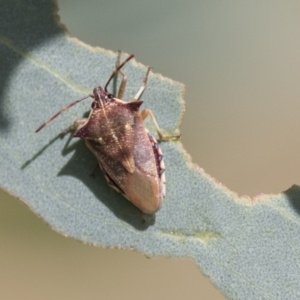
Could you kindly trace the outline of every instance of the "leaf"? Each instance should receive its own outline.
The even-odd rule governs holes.
[[[56,230],[67,236],[71,236],[79,240],[97,245],[137,249],[149,256],[167,255],[176,257],[192,256],[201,269],[226,296],[235,299],[298,299],[300,294],[298,281],[300,277],[299,259],[300,239],[299,228],[300,188],[296,186],[285,192],[277,195],[262,195],[253,199],[238,196],[221,185],[192,163],[180,142],[161,142],[166,166],[167,195],[161,209],[156,214],[156,218],[144,222],[140,211],[120,195],[108,187],[102,174],[97,174],[96,178],[89,176],[96,164],[96,160],[82,141],[70,137],[61,138],[59,134],[77,118],[81,118],[89,109],[90,104],[87,100],[67,111],[50,124],[37,135],[34,130],[51,115],[73,100],[91,92],[94,87],[105,84],[114,67],[115,53],[98,48],[94,49],[68,36],[64,28],[57,23],[57,8],[54,2],[43,0],[9,1],[2,0],[0,14],[1,26],[0,33],[1,81],[0,90],[0,183],[3,188],[20,198]],[[152,74],[146,91],[143,96],[145,106],[153,110],[159,124],[168,133],[175,133],[180,123],[184,109],[182,85],[156,74]],[[135,62],[131,62],[123,69],[129,78],[125,99],[130,99],[140,87],[146,68]]]

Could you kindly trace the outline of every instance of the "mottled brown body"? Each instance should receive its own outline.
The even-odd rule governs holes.
[[[150,116],[155,126],[160,139],[165,140],[176,139],[180,136],[164,136],[160,130],[152,112],[147,109],[140,111],[138,110],[143,102],[139,100],[147,84],[148,77],[151,69],[149,66],[141,88],[130,102],[125,102],[121,100],[126,86],[127,79],[121,69],[134,55],[130,55],[121,65],[120,60],[121,52],[119,52],[117,59],[116,68],[112,73],[104,88],[100,86],[93,89],[93,94],[85,96],[69,104],[41,125],[35,132],[39,131],[63,112],[78,103],[89,97],[93,98],[92,109],[88,118],[76,120],[72,126],[66,130],[77,130],[74,136],[84,139],[88,147],[95,155],[101,168],[104,172],[107,179],[111,186],[121,193],[144,213],[150,214],[158,210],[165,195],[165,187],[164,164],[162,159],[163,155],[154,137],[150,135],[144,126],[143,121],[147,116]],[[118,92],[118,97],[108,93],[107,88],[110,82],[118,73],[123,77]]]
[[[92,110],[86,123],[76,132],[75,137],[84,138],[87,145],[97,158],[101,167],[113,182],[128,199],[145,213],[152,213],[160,207],[163,196],[162,185],[155,155],[149,135],[144,126],[142,116],[138,110],[143,101],[125,102],[113,97],[110,101],[98,108]]]

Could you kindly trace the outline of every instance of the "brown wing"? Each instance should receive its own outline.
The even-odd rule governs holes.
[[[102,147],[99,143],[92,140],[86,140],[87,145],[97,158],[101,166],[114,183],[127,197],[130,201],[146,213],[152,213],[160,207],[163,197],[162,188],[159,176],[155,157],[149,136],[144,127],[142,119],[138,113],[134,118],[133,135],[134,145],[132,155],[134,162],[134,172],[129,172],[120,160],[116,160],[112,157],[107,155],[102,151]]]

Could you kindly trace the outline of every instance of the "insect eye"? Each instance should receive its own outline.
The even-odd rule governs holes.
[[[94,100],[91,105],[91,107],[93,110],[96,106],[96,102]]]
[[[114,95],[112,94],[107,94],[107,96],[109,99],[113,99],[114,97]]]

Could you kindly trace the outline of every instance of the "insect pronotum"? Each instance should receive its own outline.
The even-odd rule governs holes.
[[[126,86],[127,78],[121,70],[124,65],[135,56],[133,55],[128,56],[126,60],[120,63],[121,52],[119,50],[115,68],[104,87],[99,86],[93,89],[93,94],[87,95],[67,105],[38,127],[37,132],[43,128],[57,117],[64,111],[87,98],[92,97],[93,101],[91,105],[91,111],[88,118],[80,119],[76,120],[66,131],[76,131],[73,137],[79,137],[85,140],[86,144],[96,157],[100,166],[103,171],[108,182],[112,187],[122,194],[143,212],[150,215],[159,209],[165,196],[165,168],[162,153],[155,138],[148,132],[142,121],[148,116],[152,119],[159,137],[162,140],[168,140],[180,137],[178,136],[164,136],[160,129],[151,110],[147,109],[138,111],[143,102],[139,100],[146,87],[151,68],[148,68],[144,79],[142,85],[132,100],[128,102],[121,100],[123,96]],[[111,81],[117,74],[121,74],[122,78],[116,97],[107,91],[108,86]]]

